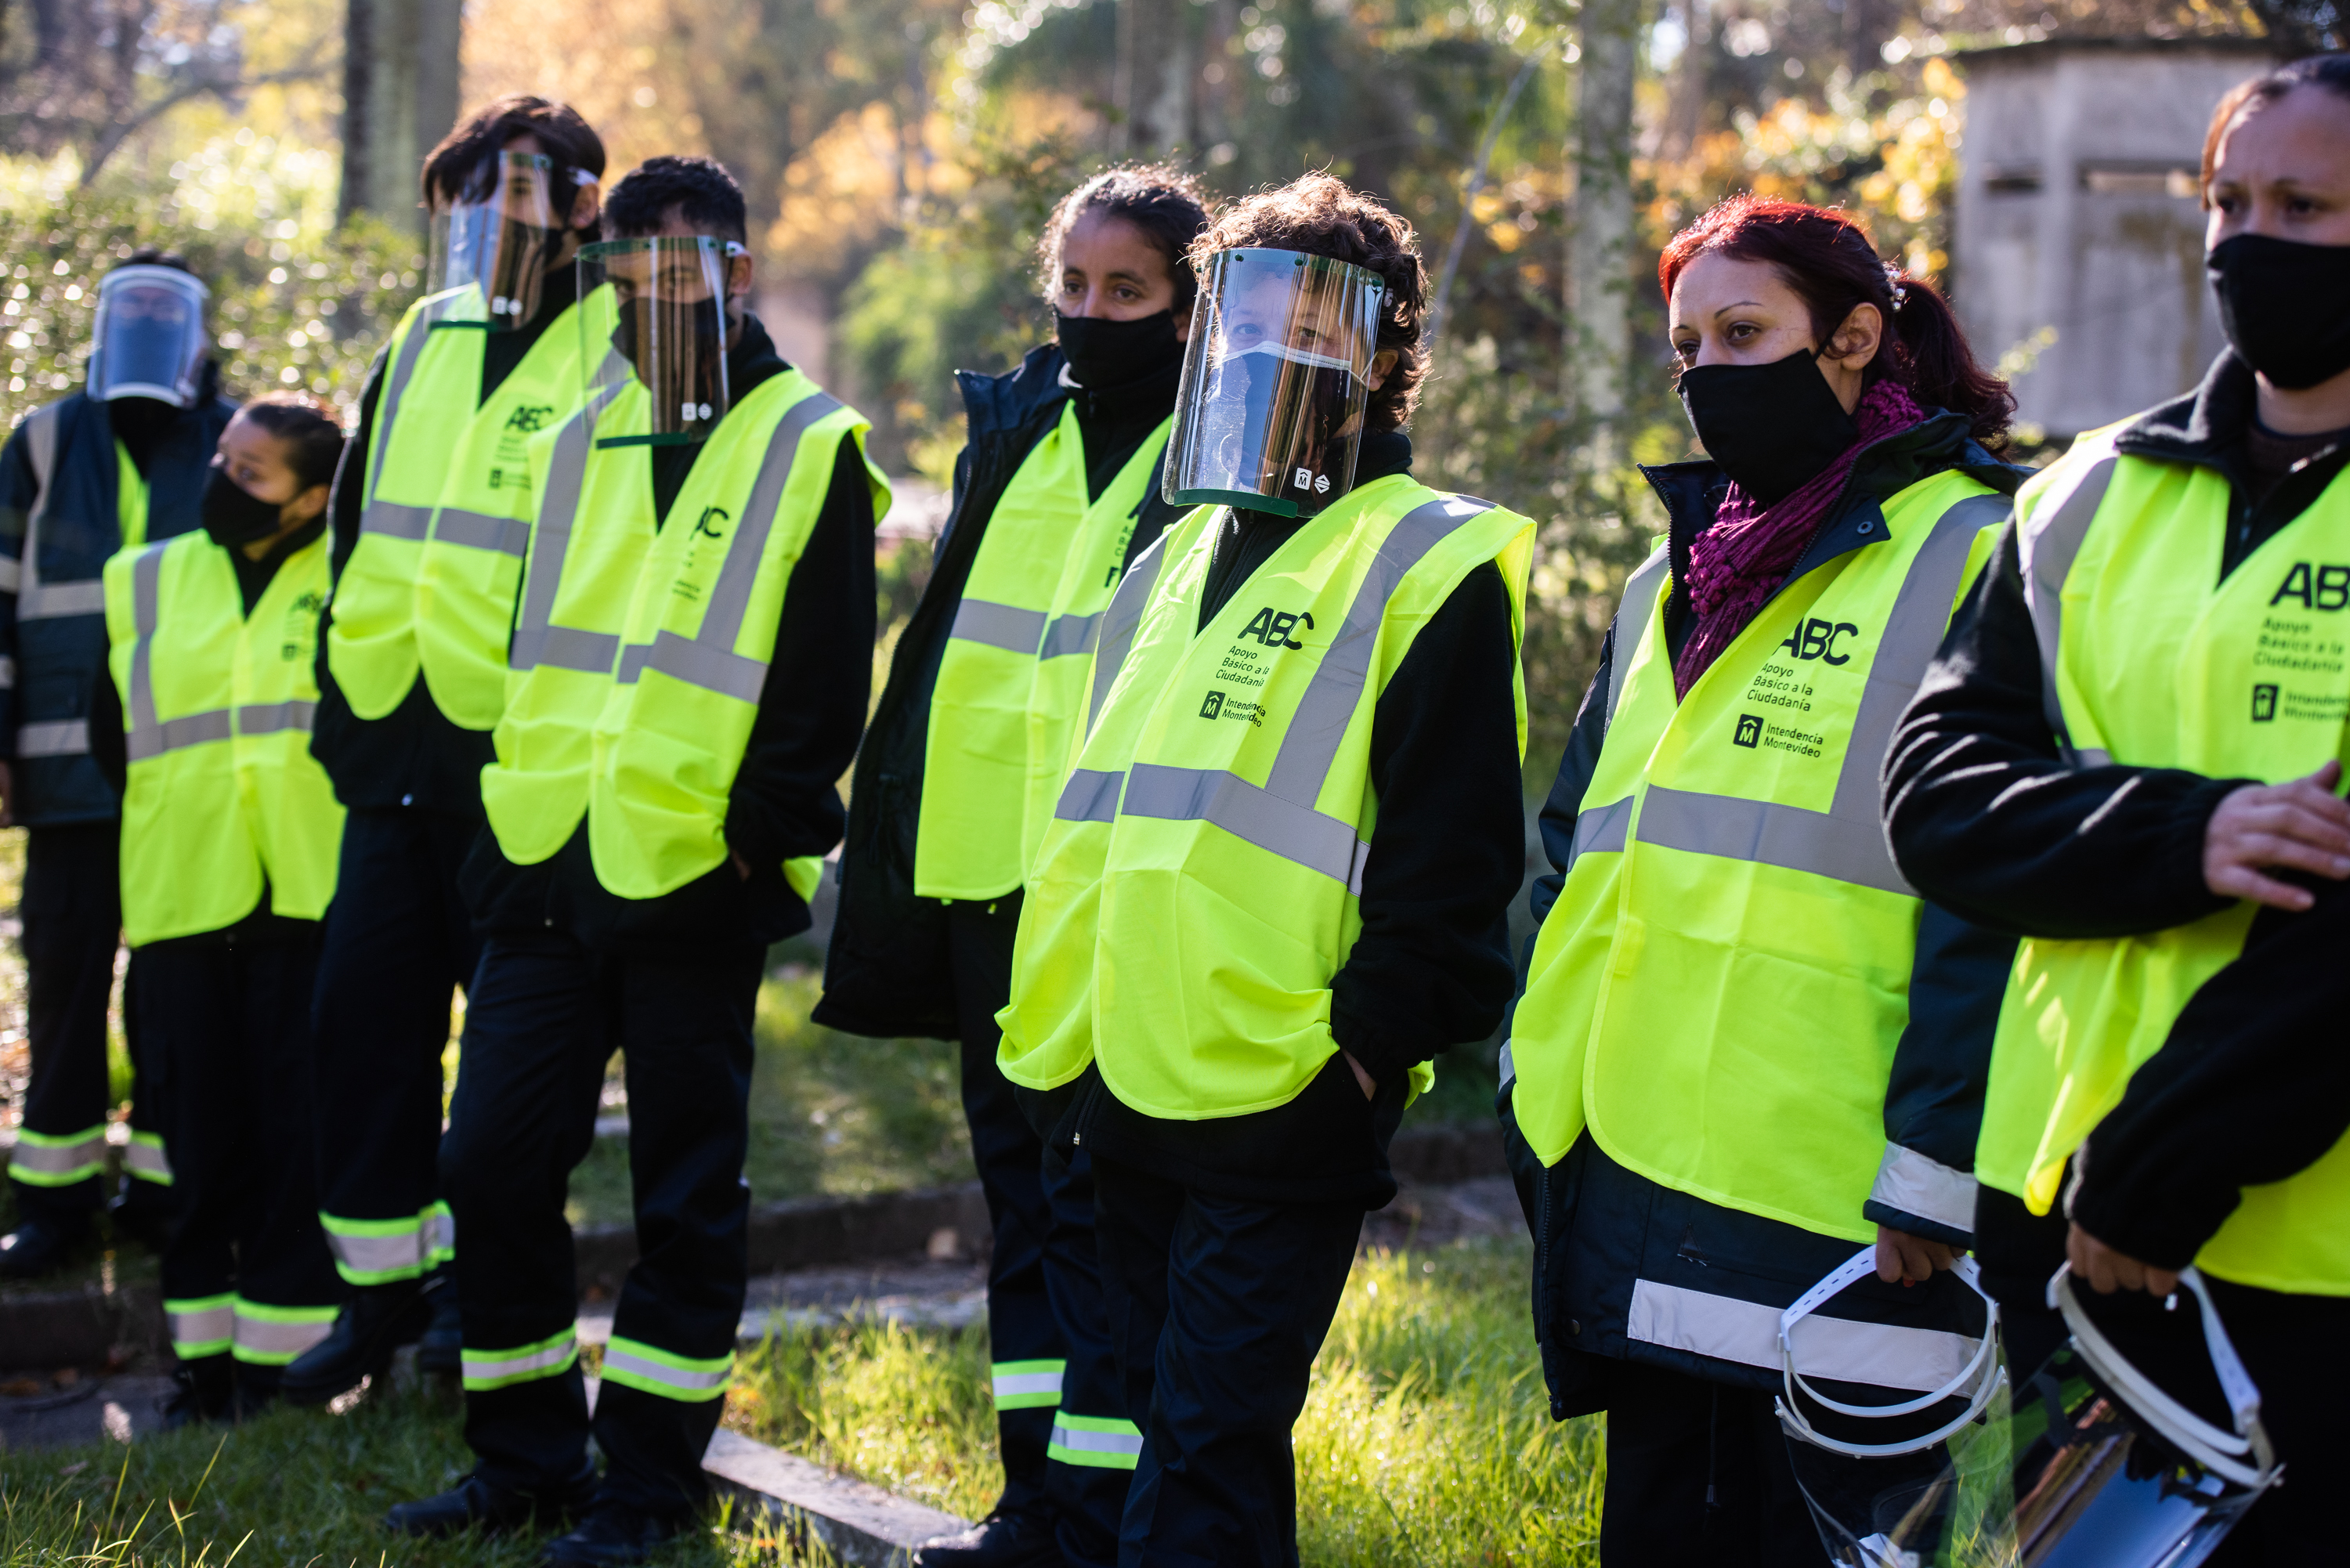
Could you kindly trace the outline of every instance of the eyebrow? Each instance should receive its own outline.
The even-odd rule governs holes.
[[[1734,302],[1719,308],[1713,315],[1713,319],[1718,320],[1723,316],[1733,310],[1749,306],[1762,308],[1762,303],[1752,299]]]

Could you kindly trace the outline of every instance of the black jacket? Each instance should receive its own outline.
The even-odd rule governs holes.
[[[1777,1375],[1630,1339],[1627,1334],[1633,1285],[1639,1279],[1783,1307],[1854,1252],[1851,1243],[1711,1203],[1651,1181],[1608,1158],[1586,1134],[1555,1166],[1543,1168],[1515,1125],[1509,1081],[1498,1098],[1513,1178],[1535,1239],[1534,1323],[1556,1417],[1606,1407],[1606,1360],[1630,1359],[1755,1387],[1776,1387]],[[1980,1110],[1978,1064],[1986,1063],[2014,939],[1981,930],[1929,903],[1924,909],[1911,981],[1911,1015],[1897,1051],[1885,1121],[1887,1141],[1953,1171],[1970,1171]],[[1975,443],[1963,416],[1940,412],[1863,451],[1847,484],[1781,588],[1846,553],[1889,542],[1884,504],[1910,485],[1952,468],[2011,495],[2028,475]],[[1607,693],[1618,650],[1612,626],[1539,826],[1554,870],[1535,882],[1530,906],[1538,927],[1556,900],[1572,855],[1575,822],[1607,736]],[[1676,589],[1660,607],[1668,649],[1678,656],[1691,627],[1685,584],[1692,540],[1712,522],[1728,483],[1716,463],[1698,461],[1644,470],[1669,513],[1668,551]],[[1921,1321],[1945,1306],[1856,1286],[1855,1307],[1888,1321]],[[1962,1243],[1966,1234],[1872,1198],[1862,1217]]]
[[[898,642],[888,678],[857,760],[847,838],[839,864],[839,907],[827,959],[825,990],[813,1015],[818,1023],[867,1036],[957,1036],[955,994],[946,955],[947,924],[941,901],[916,897],[913,874],[932,691],[972,564],[1003,490],[1028,454],[1057,424],[1074,389],[1061,379],[1066,358],[1055,344],[1032,349],[1016,370],[996,377],[957,371],[969,421],[967,442],[957,461],[951,511],[924,592]],[[1165,401],[1144,423],[1139,411],[1106,440],[1087,431],[1089,481],[1097,494],[1117,470],[1103,461],[1120,439],[1128,456],[1173,404],[1172,381],[1149,394]],[[1129,565],[1180,513],[1153,486],[1142,504],[1127,556]]]
[[[1889,752],[1885,777],[1887,833],[1905,876],[1937,899],[1991,929],[2054,939],[2106,939],[2167,929],[2228,907],[2205,883],[2200,865],[2205,828],[2222,796],[2252,781],[2128,764],[2075,768],[2062,757],[2043,708],[2042,668],[2012,531],[1959,614]],[[2350,1127],[2350,1106],[2332,1039],[2350,965],[2339,959],[2350,936],[2350,899],[2330,884],[2309,913],[2262,912],[2241,955],[2204,987],[2157,1055],[2137,1072],[2121,1105],[2093,1132],[2074,1211],[2099,1238],[2158,1264],[2187,1262],[2235,1207],[2241,1186],[2280,1179],[2321,1158]],[[2123,454],[2212,468],[2230,480],[2232,498],[2221,557],[2221,579],[2311,504],[2350,463],[2350,446],[2319,454],[2255,499],[2246,484],[2242,443],[2255,410],[2252,374],[2230,353],[2222,355],[2199,388],[2135,420],[2116,441]]]
[[[872,501],[863,458],[854,437],[842,438],[820,514],[789,579],[753,728],[730,792],[724,827],[726,846],[751,867],[746,879],[729,860],[666,896],[643,900],[622,898],[602,888],[593,867],[584,820],[555,857],[526,868],[508,861],[485,825],[459,877],[478,929],[490,933],[562,929],[600,951],[697,953],[749,944],[764,947],[808,929],[810,914],[783,876],[785,859],[827,854],[839,840],[843,817],[836,784],[854,753],[869,697],[875,609]],[[727,356],[730,389],[737,403],[760,383],[787,369],[760,322],[746,317],[743,334]],[[655,449],[648,504],[660,527],[703,444]]]

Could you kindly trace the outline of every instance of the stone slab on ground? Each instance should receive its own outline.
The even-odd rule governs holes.
[[[907,1568],[914,1547],[933,1536],[962,1532],[968,1521],[901,1498],[872,1484],[833,1473],[823,1467],[722,1428],[713,1437],[702,1462],[719,1496],[735,1502],[732,1529],[743,1533],[751,1517],[777,1537],[789,1560],[806,1561],[817,1545],[840,1563],[861,1568]]]
[[[109,1438],[120,1442],[162,1428],[161,1406],[176,1389],[172,1378],[150,1374],[82,1378],[70,1386],[32,1396],[0,1396],[0,1453],[33,1449],[87,1446]]]
[[[985,1321],[985,1266],[980,1263],[938,1260],[919,1255],[865,1265],[809,1269],[755,1277],[750,1282],[737,1342],[744,1349],[759,1345],[773,1332],[853,1322],[881,1322],[913,1327],[960,1329]],[[614,1318],[608,1303],[583,1303],[576,1329],[582,1345],[608,1344]]]
[[[134,1284],[109,1292],[97,1281],[72,1288],[45,1291],[13,1288],[0,1296],[0,1372],[65,1367],[93,1368],[121,1365],[137,1355],[159,1353],[168,1339],[159,1287]]]
[[[749,1265],[754,1274],[898,1256],[925,1251],[942,1231],[953,1232],[953,1251],[983,1247],[992,1231],[983,1198],[976,1181],[946,1187],[866,1196],[813,1198],[754,1208],[749,1220]],[[632,1225],[612,1225],[580,1229],[575,1235],[576,1268],[583,1287],[614,1292],[638,1251]]]

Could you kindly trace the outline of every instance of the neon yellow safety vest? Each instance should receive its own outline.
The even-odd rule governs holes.
[[[1044,1089],[1074,1080],[1093,1061],[1120,1102],[1156,1118],[1191,1120],[1243,1115],[1288,1103],[1338,1049],[1330,1034],[1331,983],[1360,931],[1360,874],[1378,811],[1368,767],[1375,704],[1422,626],[1472,569],[1491,560],[1503,570],[1519,637],[1534,527],[1525,517],[1392,475],[1367,483],[1301,526],[1201,629],[1199,612],[1223,509],[1197,508],[1173,526],[1128,573],[1107,615],[1094,661],[1087,733],[1035,866],[1016,942],[999,1064],[1015,1083]],[[1513,678],[1522,756],[1525,712],[1522,673]]]
[[[381,719],[400,705],[421,673],[437,708],[454,724],[479,732],[495,725],[504,696],[504,657],[535,497],[532,437],[567,419],[583,402],[580,306],[567,306],[487,400],[480,397],[486,327],[477,290],[468,286],[432,296],[411,307],[391,337],[367,458],[359,537],[337,586],[328,636],[330,669],[354,712],[363,719]],[[627,372],[614,360],[608,380]]]
[[[103,574],[111,673],[122,701],[129,765],[122,822],[121,892],[126,940],[132,946],[224,929],[254,911],[266,883],[274,913],[303,920],[321,919],[334,893],[343,812],[307,744],[317,695],[314,666],[317,625],[329,589],[328,541],[324,535],[283,561],[250,617],[244,615],[234,568],[226,551],[200,532],[114,556]]]
[[[2219,572],[2230,508],[2229,483],[2211,468],[2117,453],[2117,426],[2086,435],[2017,497],[2019,560],[2040,648],[2049,722],[2069,755],[2086,766],[2109,762],[2282,783],[2350,754],[2345,730],[2350,716],[2350,480],[2338,476],[2314,504],[2220,580]],[[2136,1068],[2160,1048],[2188,1001],[2241,950],[2257,908],[2247,900],[2179,928],[2105,941],[2027,939],[2021,944],[2002,1009],[1978,1152],[1978,1178],[2045,1214],[2054,1205],[2066,1159],[2122,1096]],[[2244,1189],[2241,1203],[2197,1257],[2199,1267],[2240,1283],[2293,1293],[2350,1296],[2350,1139],[2307,1169],[2282,1181]]]
[[[500,760],[484,771],[484,803],[503,853],[517,865],[541,862],[567,841],[585,816],[598,881],[619,897],[649,899],[683,886],[725,861],[725,805],[756,714],[791,571],[821,512],[843,436],[862,440],[870,424],[795,369],[764,380],[718,424],[658,532],[652,518],[649,395],[635,379],[594,399],[546,443],[547,492],[533,530],[529,575],[516,618],[508,701],[494,737]],[[820,860],[788,861],[783,870],[803,899],[813,893]],[[887,510],[887,482],[868,465],[877,517]]]
[[[1540,931],[1509,1044],[1517,1125],[1545,1165],[1559,1160],[1586,1127],[1608,1157],[1658,1183],[1722,1206],[1858,1242],[1875,1234],[1861,1214],[1886,1148],[1882,1106],[1907,1005],[1921,902],[1893,865],[1879,824],[1878,771],[1893,730],[2008,512],[2008,499],[1954,470],[1908,486],[1882,507],[1886,540],[1847,551],[1784,587],[1677,703],[1662,615],[1670,574],[1661,549],[1630,578],[1617,616],[1607,735],[1579,813],[1565,881]]]
[[[1087,502],[1087,462],[1074,399],[1056,425],[1024,457],[993,511],[971,569],[932,690],[915,853],[915,888],[919,897],[986,901],[1016,890],[1044,832],[1066,767],[1092,637],[1123,566],[1125,552],[1172,420],[1163,422],[1097,500]]]

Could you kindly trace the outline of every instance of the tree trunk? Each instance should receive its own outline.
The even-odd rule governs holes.
[[[1114,103],[1124,121],[1123,149],[1128,156],[1161,155],[1182,140],[1191,129],[1193,65],[1188,33],[1175,0],[1118,0],[1118,57],[1113,86]]]
[[[1662,132],[1658,143],[1659,155],[1669,162],[1688,156],[1701,128],[1707,91],[1711,47],[1705,0],[1673,0],[1683,30],[1684,43],[1680,56],[1674,67]]]
[[[347,0],[346,106],[343,179],[338,206],[342,216],[366,211],[423,232],[425,220],[417,183],[423,158],[455,122],[458,110],[462,0]]]
[[[1629,263],[1634,224],[1630,178],[1634,92],[1643,0],[1586,0],[1582,13],[1577,143],[1570,161],[1575,187],[1567,261],[1569,340],[1567,400],[1589,429],[1591,466],[1604,470],[1616,465],[1615,422],[1624,408],[1629,360]]]

